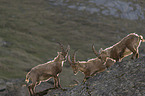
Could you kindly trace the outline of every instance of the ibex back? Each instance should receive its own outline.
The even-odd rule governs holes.
[[[120,61],[125,57],[129,55],[133,54],[131,58],[132,59],[139,58],[139,54],[138,49],[141,43],[141,42],[145,42],[145,39],[144,41],[143,36],[133,33],[131,33],[125,37],[120,41],[114,45],[110,47],[105,49],[105,50],[100,49],[99,53],[98,55],[97,50],[96,52],[94,48],[94,50],[97,56],[101,59],[105,59],[105,57],[109,57],[115,59],[116,61]]]
[[[68,56],[68,60],[73,70],[74,74],[75,74],[79,73],[77,72],[80,71],[85,75],[84,80],[85,82],[86,80],[87,79],[91,76],[93,76],[98,73],[106,70],[107,68],[108,67],[109,67],[113,64],[115,63],[113,59],[110,58],[110,60],[109,58],[107,62],[103,62],[102,63],[101,59],[97,58],[91,59],[87,61],[78,61],[76,62],[75,58],[76,50],[73,55],[72,59],[71,61],[70,56]],[[107,66],[106,64],[107,63]]]
[[[60,84],[58,76],[59,74],[62,70],[63,64],[66,59],[67,59],[67,55],[69,50],[69,45],[68,48],[67,47],[66,52],[64,49],[62,44],[60,43],[59,43],[61,47],[62,51],[63,52],[58,52],[58,54],[54,59],[54,60],[48,62],[43,64],[37,65],[36,67],[32,68],[30,72],[28,72],[28,74],[26,76],[26,81],[29,82],[29,78],[32,82],[28,87],[30,95],[31,96],[33,96],[35,93],[35,86],[41,84],[39,83],[49,80],[52,76],[54,79],[54,86],[55,88],[59,88],[60,86]]]

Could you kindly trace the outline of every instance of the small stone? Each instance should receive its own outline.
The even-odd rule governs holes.
[[[14,86],[12,82],[6,82],[6,86],[8,91],[10,91],[14,90]]]
[[[0,92],[2,92],[6,90],[6,84],[4,80],[2,79],[0,79]]]

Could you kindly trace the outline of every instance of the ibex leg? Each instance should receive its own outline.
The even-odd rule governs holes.
[[[133,51],[133,54],[131,58],[131,59],[135,59],[136,56],[138,56],[137,50],[132,46],[128,46],[128,48],[132,53]]]
[[[57,88],[62,87],[60,85],[60,81],[57,75],[56,77],[55,75],[54,80],[54,87]]]
[[[30,96],[34,95],[32,93],[32,89],[30,85],[29,84],[28,88]]]
[[[34,96],[35,92],[34,89],[35,91],[35,84],[32,84],[28,86],[29,91],[30,95],[30,96]]]
[[[137,49],[136,58],[139,58],[139,53],[137,48],[136,51]]]
[[[85,73],[84,71],[85,76],[83,82],[87,82],[85,81],[90,78],[90,71],[88,69]]]

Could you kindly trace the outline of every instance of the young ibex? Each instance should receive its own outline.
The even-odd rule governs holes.
[[[62,70],[63,64],[64,62],[67,58],[68,52],[70,48],[68,44],[68,46],[66,50],[64,50],[64,48],[62,44],[60,43],[59,42],[62,52],[58,52],[57,58],[56,56],[54,59],[54,60],[48,62],[43,64],[37,65],[36,67],[32,68],[30,72],[29,71],[27,75],[26,76],[26,80],[28,84],[29,80],[29,79],[33,82],[28,86],[29,92],[31,96],[35,94],[35,86],[40,84],[42,82],[48,81],[49,79],[53,77],[54,79],[54,88],[59,88],[60,86],[60,84],[58,76],[59,74]]]
[[[76,52],[76,50],[73,55],[72,60],[71,61],[70,56],[68,56],[68,60],[72,68],[75,75],[79,72],[77,71],[80,71],[85,75],[84,80],[85,83],[86,79],[87,79],[91,76],[93,76],[98,73],[106,70],[107,66],[106,66],[106,62],[102,62],[101,59],[96,58],[88,60],[89,61],[78,61],[76,62],[75,58]],[[107,63],[112,63],[110,60],[111,60],[111,58]],[[113,64],[108,64],[108,67],[112,65]]]
[[[139,54],[138,49],[141,43],[141,42],[145,42],[145,39],[144,41],[143,36],[133,33],[131,33],[125,37],[120,41],[114,45],[110,47],[105,49],[105,50],[100,49],[99,53],[99,55],[95,49],[94,51],[96,55],[97,56],[101,59],[104,59],[104,61],[106,57],[109,57],[115,59],[116,61],[120,61],[125,57],[132,54],[133,53],[132,57],[130,58],[132,59],[139,58]]]

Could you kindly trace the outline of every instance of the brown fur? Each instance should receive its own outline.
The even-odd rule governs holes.
[[[114,59],[110,58],[108,58],[106,62],[106,67],[108,68],[112,66],[116,61]]]
[[[80,71],[85,75],[84,80],[84,81],[91,76],[93,76],[98,73],[101,72],[105,71],[106,69],[107,68],[114,64],[116,62],[114,60],[110,58],[109,60],[108,58],[108,62],[103,62],[98,58],[91,59],[87,61],[77,61],[77,62],[74,60],[70,61],[72,60],[70,60],[70,56],[69,56],[68,60],[72,68],[75,75],[79,72],[77,71]],[[74,59],[75,59],[75,52],[73,58]]]
[[[46,63],[37,65],[36,67],[32,68],[30,72],[29,71],[27,75],[26,76],[26,80],[28,84],[29,80],[29,78],[32,82],[28,87],[30,95],[31,96],[33,96],[35,93],[35,86],[41,84],[39,83],[47,81],[51,78],[54,78],[54,86],[55,88],[59,88],[60,86],[59,78],[58,77],[59,73],[61,73],[64,61],[66,60],[68,51],[67,50],[64,56],[64,52],[58,52],[58,53],[57,57],[53,58],[55,59]],[[68,45],[68,49],[69,51],[69,47]]]
[[[145,41],[143,38],[143,36],[135,34],[136,33],[132,33],[130,34],[125,37],[120,41],[114,45],[110,47],[105,49],[106,50],[101,50],[100,54],[97,56],[102,59],[105,57],[109,57],[115,59],[116,61],[120,61],[125,57],[129,55],[133,54],[131,58],[133,59],[138,58],[139,58],[139,54],[138,49],[140,45],[140,43]]]

